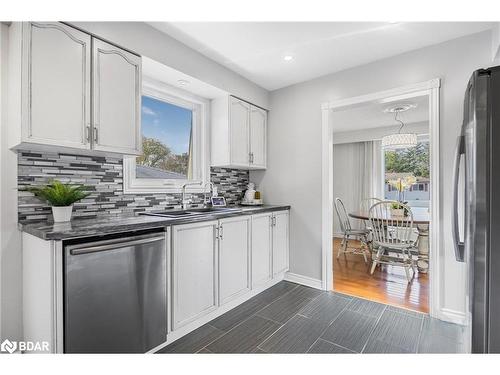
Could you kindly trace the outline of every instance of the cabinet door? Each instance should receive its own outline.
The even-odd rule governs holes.
[[[217,305],[217,289],[216,285],[217,275],[217,251],[215,233],[217,226],[217,221],[209,221],[200,223],[174,226],[172,230],[172,261],[172,329],[175,330],[191,322],[216,309]]]
[[[250,115],[250,168],[266,168],[266,154],[267,122],[267,112],[264,110],[254,106],[251,106]]]
[[[251,232],[252,250],[252,288],[263,284],[272,279],[271,256],[272,258],[272,240],[271,233],[272,215],[270,214],[252,215],[252,228]]]
[[[220,220],[219,226],[219,304],[221,305],[241,295],[250,290],[250,276],[249,272],[250,250],[250,216],[240,216],[242,217],[231,218]]]
[[[110,44],[94,38],[93,43],[93,104],[93,135],[94,149],[104,151],[128,154],[140,154],[141,148],[140,114],[141,100],[141,58]]]
[[[230,111],[230,124],[229,128],[230,134],[230,162],[232,166],[248,167],[250,158],[249,149],[249,117],[250,105],[247,103],[231,96],[229,101]]]
[[[289,215],[288,211],[281,211],[273,214],[273,231],[272,235],[273,249],[273,276],[288,271],[289,267]]]
[[[60,23],[46,23],[28,22],[23,25],[23,56],[22,135],[25,142],[85,149],[90,148],[87,139],[87,128],[90,124],[90,77],[91,55],[91,37],[87,34]]]

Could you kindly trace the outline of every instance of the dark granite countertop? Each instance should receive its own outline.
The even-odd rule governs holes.
[[[74,219],[70,222],[64,223],[43,222],[27,224],[19,223],[20,230],[45,240],[57,240],[78,238],[122,232],[166,227],[172,225],[183,224],[204,221],[214,220],[227,217],[231,217],[290,209],[289,205],[265,205],[261,206],[230,206],[242,210],[237,212],[214,212],[209,214],[186,218],[168,218],[156,216],[148,216],[144,215],[136,216],[114,216],[91,219]]]

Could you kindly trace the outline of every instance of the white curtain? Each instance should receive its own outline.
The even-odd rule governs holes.
[[[360,203],[363,199],[373,197],[383,198],[383,169],[381,147],[381,140],[372,141],[340,144],[335,144],[333,150],[333,180],[334,198],[339,197],[343,201],[347,211],[350,212],[359,210]],[[336,212],[334,212],[334,234],[339,235],[340,229]],[[361,228],[361,222],[355,219],[351,219],[352,228]]]

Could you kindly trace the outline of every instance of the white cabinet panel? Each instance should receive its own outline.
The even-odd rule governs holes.
[[[266,168],[266,155],[267,111],[251,105],[250,114],[250,168],[260,168],[258,169]]]
[[[141,96],[141,58],[135,55],[100,40],[94,39],[93,46],[93,57],[94,65],[93,80],[94,102],[93,112],[94,140],[94,149],[102,151],[116,152],[128,154],[140,154],[141,149],[140,118]]]
[[[217,305],[217,289],[216,285],[217,275],[217,251],[215,233],[218,221],[209,221],[200,223],[174,226],[172,230],[172,314],[172,329],[175,330],[191,322],[216,309]]]
[[[91,56],[91,36],[60,23],[43,23],[29,22],[23,24],[23,52],[22,61],[23,67],[22,88],[23,92],[22,121],[22,141],[26,142],[84,149],[91,147],[87,141],[87,128],[90,124],[90,78]]]
[[[231,164],[235,166],[248,166],[249,162],[249,114],[250,106],[248,103],[232,97],[230,99],[230,142]]]
[[[271,259],[272,257],[272,238],[271,234],[272,214],[259,214],[252,216],[252,228],[251,232],[252,250],[252,286],[253,288],[262,284],[272,279]]]
[[[288,270],[289,266],[289,215],[288,211],[281,211],[273,214],[273,229],[272,233],[273,243],[273,276]]]
[[[221,305],[229,301],[250,290],[250,277],[249,273],[250,249],[250,216],[243,216],[239,217],[219,220],[219,301]]]

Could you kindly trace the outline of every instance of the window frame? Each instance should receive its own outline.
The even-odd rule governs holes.
[[[209,124],[209,101],[188,92],[176,88],[150,77],[143,77],[141,97],[146,96],[177,106],[192,110],[193,116],[192,130],[193,138],[193,153],[192,157],[193,167],[193,179],[168,179],[136,178],[136,160],[137,156],[124,156],[123,161],[123,190],[124,194],[169,193],[180,193],[182,190],[182,185],[187,182],[200,182],[199,186],[196,185],[187,187],[186,191],[193,193],[199,193],[204,191],[205,184],[209,182],[210,176],[209,149],[208,124]]]
[[[382,200],[386,200],[385,195],[385,188],[386,184],[385,179],[385,175],[386,171],[385,167],[385,153],[386,151],[382,146],[380,150],[381,152],[381,158],[380,162],[382,166],[382,173],[384,174],[382,180],[381,178],[382,186],[382,190],[381,190],[384,195]],[[428,133],[424,133],[420,134],[421,133],[417,134],[417,142],[421,143],[424,142],[428,142],[430,147],[430,143],[429,135]],[[418,185],[420,183],[416,183],[410,187],[409,191],[412,191],[414,185]],[[393,191],[391,185],[389,185],[388,188],[388,192],[389,192]],[[429,203],[431,202],[431,198],[429,198]],[[424,190],[424,192],[428,192],[428,190]],[[429,158],[429,160],[429,165],[431,162]],[[430,148],[429,149],[429,156],[430,154]],[[396,189],[394,188],[394,190],[398,190]],[[421,190],[416,190],[419,191]]]

